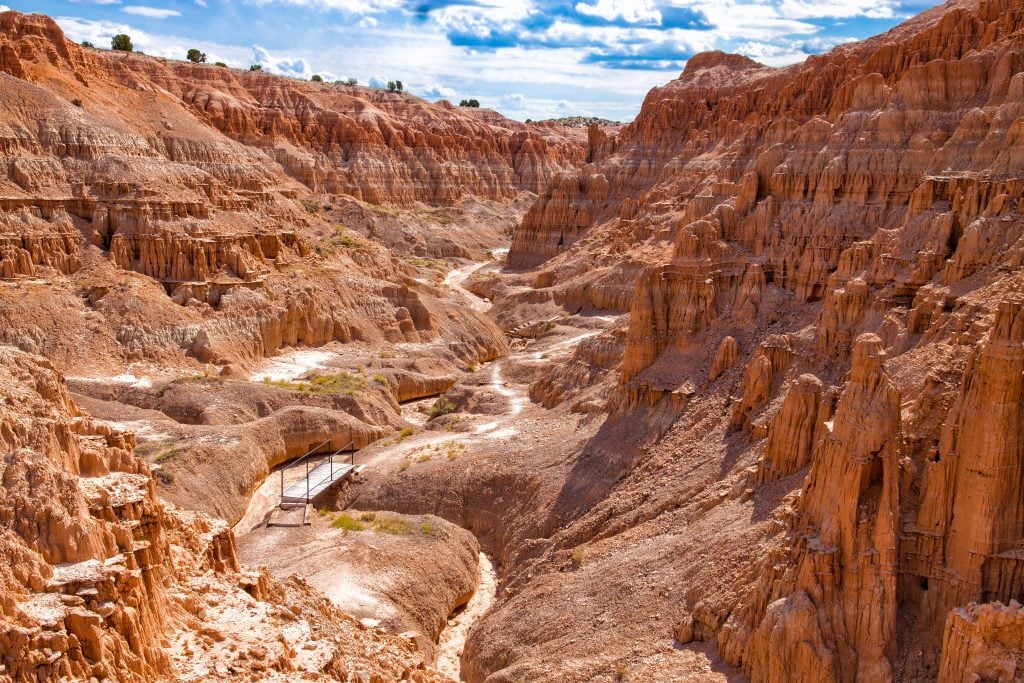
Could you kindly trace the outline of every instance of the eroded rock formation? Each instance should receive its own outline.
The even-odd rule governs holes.
[[[7,560],[0,571],[0,663],[7,680],[111,678],[124,681],[230,679],[244,672],[330,680],[353,675],[434,680],[408,641],[365,631],[299,581],[280,582],[238,566],[232,532],[224,523],[159,502],[148,465],[133,455],[134,435],[118,432],[78,411],[60,376],[46,360],[0,346],[0,393],[5,408],[0,416],[1,478],[4,493],[0,500],[0,544]]]
[[[693,58],[680,78],[650,93],[638,118],[612,136],[595,137],[589,163],[574,176],[558,177],[541,196],[515,234],[508,263],[529,268],[531,291],[508,294],[521,311],[548,292],[554,301],[574,301],[605,283],[633,282],[633,296],[606,308],[630,311],[619,384],[608,420],[594,433],[584,455],[569,478],[575,483],[605,476],[609,461],[630,463],[607,486],[607,500],[585,502],[539,541],[526,571],[542,588],[524,583],[474,646],[480,675],[532,672],[559,647],[520,628],[515,634],[543,651],[525,656],[502,634],[517,606],[542,595],[582,619],[570,596],[582,588],[575,577],[557,575],[561,553],[576,547],[598,552],[603,572],[614,572],[649,613],[673,612],[677,639],[713,642],[718,656],[753,680],[1010,680],[1019,675],[1018,605],[1024,595],[1020,549],[1021,387],[1024,188],[1024,52],[1024,6],[1017,0],[966,0],[937,7],[878,37],[779,70],[720,53]],[[641,598],[646,586],[629,572],[658,578],[672,596]],[[628,571],[606,559],[629,548]],[[623,618],[621,633],[641,629],[640,619]],[[576,646],[598,657],[597,637]],[[625,458],[626,444],[642,443],[642,453]],[[633,550],[639,536],[660,550]]]

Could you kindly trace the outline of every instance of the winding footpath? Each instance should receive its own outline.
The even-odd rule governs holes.
[[[535,341],[527,347],[486,364],[477,372],[489,372],[488,381],[483,386],[504,399],[504,410],[500,414],[466,416],[465,421],[475,421],[468,429],[452,432],[424,429],[426,417],[419,409],[432,403],[434,399],[423,399],[403,405],[403,416],[417,431],[407,438],[387,437],[363,449],[357,456],[357,464],[365,465],[367,477],[384,468],[398,469],[411,462],[419,455],[455,444],[460,448],[469,448],[485,439],[510,439],[516,437],[521,414],[531,405],[527,385],[506,380],[504,369],[510,361],[557,362],[568,358],[583,340],[601,332],[586,329],[567,337]],[[449,617],[449,625],[439,636],[437,669],[460,681],[461,656],[469,630],[480,617],[487,612],[496,597],[497,576],[490,560],[480,553],[480,583],[468,604]],[[269,359],[251,380],[276,379],[294,379],[309,369],[326,365],[334,354],[324,350],[298,350],[286,356]],[[236,534],[243,535],[260,529],[280,500],[280,470],[276,470],[264,481],[251,498],[246,514],[235,527]],[[472,292],[464,285],[476,272],[495,263],[489,261],[466,264],[449,271],[444,281],[456,298],[478,312],[487,313],[492,303]],[[342,608],[360,612],[372,611],[374,600],[335,599]],[[291,467],[285,464],[283,473],[285,486],[303,476],[305,466]],[[288,543],[289,534],[276,535],[281,543]],[[494,250],[494,257],[501,258],[505,250]],[[339,589],[336,596],[349,597],[345,591]],[[337,577],[339,583],[352,583],[344,577]]]

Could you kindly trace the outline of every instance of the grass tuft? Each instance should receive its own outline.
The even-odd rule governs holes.
[[[332,520],[331,525],[333,528],[342,529],[346,532],[356,532],[365,530],[366,526],[363,522],[348,513],[340,513]]]
[[[318,375],[299,381],[279,380],[271,380],[265,377],[263,383],[275,387],[305,393],[332,395],[343,394],[352,396],[366,387],[366,381],[364,376],[341,372],[336,374]]]

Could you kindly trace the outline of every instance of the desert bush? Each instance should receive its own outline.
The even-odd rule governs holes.
[[[258,64],[252,64],[249,68],[250,73],[251,72],[262,71],[263,69],[262,65]]]
[[[314,74],[311,78],[312,83],[313,82],[322,83],[323,81],[323,77],[318,74]]]
[[[429,415],[432,417],[436,417],[449,414],[455,412],[457,408],[456,404],[450,399],[444,396],[442,396],[436,400],[429,410]]]
[[[186,59],[193,63],[205,63],[207,58],[206,54],[197,49],[193,48],[187,51]]]

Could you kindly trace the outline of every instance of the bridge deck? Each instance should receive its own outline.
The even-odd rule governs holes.
[[[355,469],[351,464],[327,461],[323,462],[309,472],[307,476],[293,483],[282,492],[281,499],[281,506],[291,505],[306,504],[335,483],[347,477]]]

